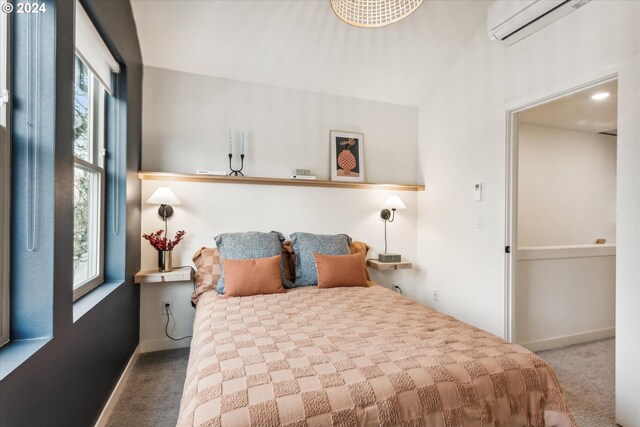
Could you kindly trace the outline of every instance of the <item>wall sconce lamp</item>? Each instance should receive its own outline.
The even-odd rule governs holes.
[[[384,220],[384,242],[385,240],[384,254],[379,254],[379,262],[401,262],[401,254],[393,254],[387,253],[387,222],[394,222],[396,210],[406,209],[406,206],[398,196],[390,196],[383,205],[383,208],[380,213],[381,218]]]
[[[158,214],[162,217],[165,224],[165,236],[167,236],[167,220],[173,213],[173,209],[171,205],[178,205],[182,203],[180,201],[169,187],[158,187],[155,191],[147,201],[147,204],[161,205],[158,210]]]

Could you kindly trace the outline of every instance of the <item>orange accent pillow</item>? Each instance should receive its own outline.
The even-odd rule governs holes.
[[[348,287],[353,286],[368,286],[367,282],[366,271],[364,265],[364,257],[362,254],[342,255],[325,255],[318,253],[314,253],[315,260],[318,274],[318,288]]]
[[[269,294],[285,292],[282,283],[280,270],[281,256],[277,255],[272,257],[251,259],[231,259],[221,258],[222,267],[225,273],[225,295],[232,296],[249,296],[261,294]]]
[[[288,240],[284,243],[282,252],[284,267],[285,277],[292,282],[295,281],[295,259],[296,255],[294,252],[292,242]],[[354,241],[348,246],[351,254],[361,253],[363,256],[363,264],[366,268],[366,257],[370,249],[370,248],[365,242]],[[371,280],[368,271],[365,269],[367,280]]]

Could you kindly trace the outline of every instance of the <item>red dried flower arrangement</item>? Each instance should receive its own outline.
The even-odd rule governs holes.
[[[161,229],[154,233],[148,234],[143,234],[143,238],[149,241],[154,248],[159,251],[170,251],[181,242],[186,232],[182,230],[177,232],[174,239],[172,240],[167,239],[167,237],[162,237],[164,230]]]

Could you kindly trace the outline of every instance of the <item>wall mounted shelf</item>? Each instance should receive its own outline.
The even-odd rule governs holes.
[[[412,263],[408,262],[381,262],[375,259],[367,259],[367,266],[371,267],[377,270],[386,271],[406,269],[412,269]]]
[[[140,171],[137,176],[142,180],[147,181],[153,180],[166,181],[205,182],[218,183],[286,186],[326,187],[335,188],[369,189],[374,190],[409,191],[424,191],[425,185],[384,184],[382,183],[358,183],[335,181],[290,179],[280,178],[245,177],[190,174],[185,174],[158,172],[152,172]]]
[[[134,277],[134,284],[140,284],[159,283],[174,282],[189,281],[193,280],[193,269],[189,267],[180,267],[168,272],[161,272],[156,269],[152,269],[140,270]]]

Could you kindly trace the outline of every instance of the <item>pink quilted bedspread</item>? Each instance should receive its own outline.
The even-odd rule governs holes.
[[[376,285],[366,288],[321,289],[306,287],[281,294],[234,298],[225,298],[208,291],[200,297],[194,324],[194,335],[181,405],[178,426],[421,426],[575,426],[554,373],[545,361],[523,348]]]

